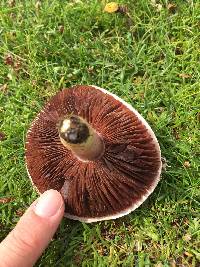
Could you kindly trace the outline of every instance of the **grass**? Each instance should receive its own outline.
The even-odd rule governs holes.
[[[199,174],[200,158],[200,133],[199,129],[200,121],[200,30],[200,1],[176,1],[176,10],[169,9],[167,0],[158,2],[162,5],[161,10],[150,1],[146,0],[121,2],[128,6],[132,22],[128,26],[126,14],[110,14],[102,12],[104,5],[103,1],[76,1],[46,0],[39,2],[33,0],[12,2],[1,0],[0,7],[0,133],[0,146],[0,239],[4,238],[14,226],[25,209],[37,196],[28,178],[24,163],[24,143],[27,130],[32,120],[47,100],[59,90],[77,84],[95,84],[105,88],[118,95],[131,104],[145,117],[154,130],[161,146],[163,156],[166,157],[168,166],[157,188],[144,204],[128,216],[116,220],[90,224],[63,219],[54,239],[36,266],[150,266],[200,266],[200,178]]]

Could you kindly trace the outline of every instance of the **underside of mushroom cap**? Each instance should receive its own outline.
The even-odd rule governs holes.
[[[61,192],[65,201],[67,217],[81,221],[90,222],[116,218],[129,213],[139,206],[152,192],[156,186],[159,180],[161,171],[161,158],[159,145],[155,136],[150,127],[141,115],[128,104],[116,96],[103,89],[93,86],[76,86],[57,93],[46,105],[33,122],[27,134],[25,158],[28,173],[34,185],[40,193],[52,188]],[[84,119],[101,137],[104,143],[105,150],[102,156],[95,160],[82,160],[75,155],[61,143],[58,131],[58,125],[60,120],[64,117],[70,114],[77,115]]]

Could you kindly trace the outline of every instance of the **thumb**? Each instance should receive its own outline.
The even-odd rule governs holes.
[[[47,246],[56,230],[63,216],[64,212],[64,203],[62,197],[58,191],[54,190],[48,190],[40,196],[40,198],[33,203],[21,218],[16,226],[2,242],[0,245],[0,249],[1,267],[26,267],[33,266],[44,250]]]

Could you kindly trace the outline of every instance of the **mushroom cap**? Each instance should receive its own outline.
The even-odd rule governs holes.
[[[66,208],[65,216],[69,218],[86,222],[92,222],[117,218],[129,213],[141,205],[144,201],[154,190],[160,178],[162,165],[160,148],[157,140],[151,128],[142,116],[130,105],[115,95],[104,89],[94,86],[83,86],[79,85],[71,88],[62,90],[52,97],[35,119],[28,131],[25,148],[25,153],[26,165],[29,176],[33,184],[41,194],[48,189],[54,189],[60,191],[64,199]],[[105,146],[105,151],[102,157],[96,160],[84,161],[78,158],[61,143],[58,131],[58,122],[67,114],[74,114],[81,117],[87,121],[96,132],[100,135],[104,142]]]

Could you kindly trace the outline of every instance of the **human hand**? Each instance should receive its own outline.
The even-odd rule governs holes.
[[[64,202],[59,192],[55,190],[48,190],[41,195],[38,199],[31,204],[19,221],[16,226],[0,244],[0,267],[26,267],[33,266],[42,253],[45,249],[51,240],[62,218],[64,213]]]

